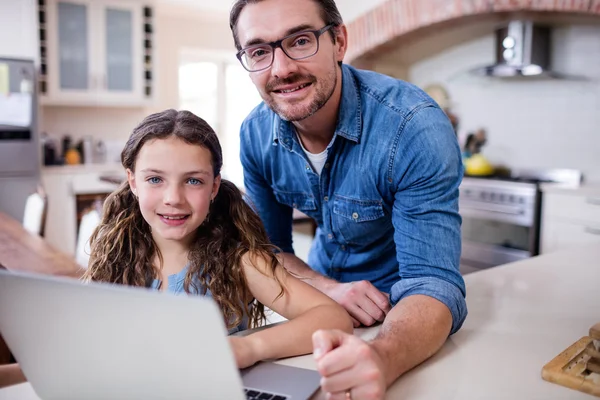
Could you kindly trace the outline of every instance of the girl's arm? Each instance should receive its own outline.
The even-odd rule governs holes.
[[[0,365],[0,388],[11,385],[15,385],[26,381],[26,378],[23,373],[18,364],[7,364],[5,365]]]
[[[265,359],[274,359],[312,353],[312,334],[319,329],[338,329],[349,333],[353,332],[353,325],[349,315],[340,305],[326,295],[309,285],[291,275],[279,264],[275,272],[285,288],[282,297],[276,298],[282,289],[274,277],[270,267],[263,258],[247,253],[242,259],[244,272],[251,292],[255,299],[289,320],[271,328],[262,330],[245,337],[232,337],[231,341],[240,369]]]

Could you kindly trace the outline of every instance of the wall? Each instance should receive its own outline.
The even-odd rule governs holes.
[[[472,77],[464,72],[474,67],[494,63],[494,36],[488,35],[455,47],[412,65],[408,71],[409,80],[422,87],[435,82],[440,82],[448,88],[454,105],[452,109],[460,118],[459,134],[462,140],[468,133],[482,126],[488,133],[488,143],[484,149],[485,154],[493,163],[501,163],[514,168],[575,168],[583,171],[586,180],[599,182],[600,177],[600,25],[556,27],[553,38],[553,65],[557,71],[573,74],[583,74],[589,77],[589,81],[502,81]]]
[[[168,108],[178,108],[178,76],[179,54],[182,48],[194,47],[206,49],[227,50],[234,52],[233,42],[229,28],[227,14],[208,14],[186,9],[159,7],[157,11],[155,28],[157,53],[154,75],[157,80],[156,102],[152,107],[146,108],[64,107],[47,106],[43,108],[42,124],[41,129],[53,137],[59,137],[68,132],[75,140],[87,135],[112,142],[124,142],[134,127],[148,114]]]
[[[37,0],[0,0],[0,57],[5,57],[35,59],[36,63],[39,61],[39,47],[37,23]]]
[[[375,8],[387,0],[371,0],[367,1],[349,0],[337,0],[336,3],[344,21],[346,24],[352,21],[361,15]]]

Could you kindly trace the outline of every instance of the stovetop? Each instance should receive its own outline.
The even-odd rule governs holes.
[[[545,182],[567,183],[573,185],[579,185],[583,180],[583,176],[580,171],[567,169],[550,169],[546,170],[526,169],[516,169],[510,170],[506,169],[502,169],[501,172],[492,175],[484,176],[474,176],[465,174],[465,178],[471,178],[492,181],[514,182],[534,184],[547,183]]]
[[[477,176],[464,174],[464,178],[469,178],[491,180],[509,182],[513,182],[526,183],[537,184],[547,182],[552,182],[551,180],[539,178],[529,177],[523,177],[503,175],[499,175]]]

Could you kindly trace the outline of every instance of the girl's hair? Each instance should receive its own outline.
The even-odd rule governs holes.
[[[270,242],[259,217],[244,200],[240,191],[234,184],[222,179],[219,191],[209,209],[209,215],[198,229],[189,254],[189,265],[184,284],[185,291],[189,293],[191,285],[198,293],[206,294],[208,288],[221,309],[228,328],[239,325],[244,315],[248,315],[251,328],[258,326],[265,320],[264,306],[255,300],[249,305],[247,300],[252,297],[242,268],[242,257],[249,252],[248,262],[266,261],[281,288],[278,298],[283,294],[283,285],[275,273],[278,262],[275,248]],[[107,198],[104,204],[102,221],[91,237],[91,254],[84,280],[115,283],[133,286],[149,287],[159,275],[160,269],[152,263],[156,255],[162,262],[162,256],[152,237],[150,227],[141,214],[140,207],[127,182],[125,182]],[[210,150],[215,178],[219,175],[222,165],[222,151],[216,134],[204,120],[189,112],[170,109],[147,117],[134,129],[121,154],[123,168],[135,171],[136,158],[143,145],[152,140],[176,137],[189,144],[201,146]],[[200,282],[200,287],[195,287],[195,278]]]

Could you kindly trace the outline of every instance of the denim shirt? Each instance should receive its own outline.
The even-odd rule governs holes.
[[[463,175],[461,156],[454,131],[446,115],[432,99],[416,86],[380,74],[342,65],[342,96],[334,138],[328,146],[328,156],[320,176],[313,170],[298,140],[292,124],[281,119],[263,103],[251,112],[241,126],[241,160],[243,165],[246,194],[260,216],[273,243],[285,252],[292,253],[292,209],[297,209],[316,220],[318,227],[308,259],[311,268],[340,282],[369,280],[381,291],[389,293],[392,306],[408,295],[421,294],[435,298],[447,306],[453,315],[452,334],[459,329],[467,315],[465,285],[459,270],[461,243],[461,219],[458,213],[458,188]]]
[[[170,275],[168,277],[168,286],[167,291],[172,293],[179,294],[186,294],[184,287],[184,283],[188,268],[187,266],[178,273]],[[241,323],[239,325],[228,330],[230,335],[237,332],[244,330],[248,328],[248,317],[244,316]],[[158,279],[154,279],[150,287],[150,288],[155,290],[159,290],[162,281]],[[199,291],[194,292],[194,287],[190,284],[190,292],[195,295],[201,295]],[[207,289],[205,296],[212,297],[212,293]],[[196,287],[199,288],[201,287],[200,283],[196,281]]]

